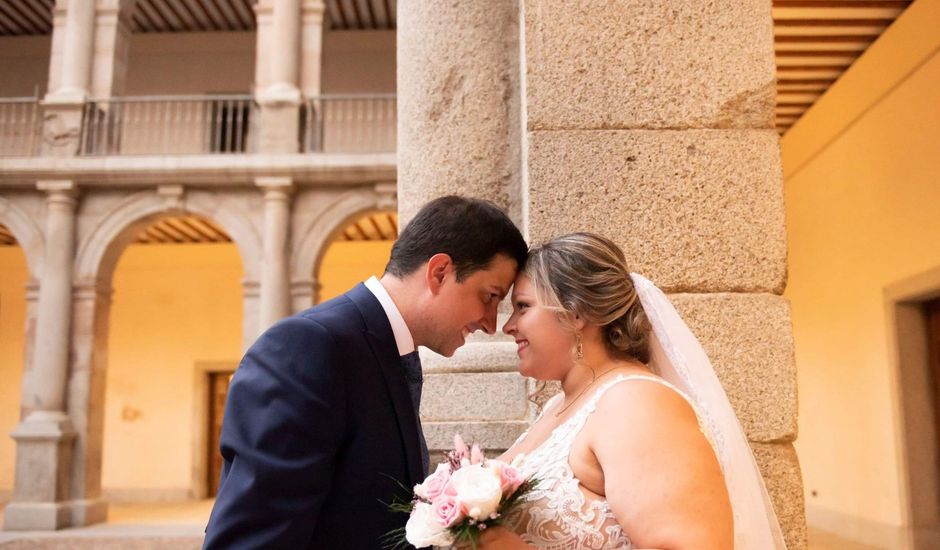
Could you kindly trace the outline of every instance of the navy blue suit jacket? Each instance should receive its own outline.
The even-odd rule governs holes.
[[[399,486],[411,487],[423,480],[419,438],[420,423],[411,400],[391,326],[378,300],[362,283],[344,295],[277,323],[260,337],[246,353],[231,382],[222,426],[221,451],[224,461],[218,495],[206,532],[204,548],[337,549],[382,548],[381,536],[406,524],[407,514],[389,512],[386,505],[397,495],[406,500],[411,496]]]

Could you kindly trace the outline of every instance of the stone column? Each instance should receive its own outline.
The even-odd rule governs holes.
[[[65,39],[62,54],[60,86],[49,94],[57,98],[66,98],[76,101],[83,101],[90,91],[91,73],[94,48],[96,0],[69,0],[65,3]],[[61,9],[63,2],[59,1],[56,9]]]
[[[20,423],[11,435],[17,442],[16,474],[13,500],[5,509],[4,528],[10,530],[52,530],[69,526],[72,512],[66,503],[69,489],[72,446],[76,433],[64,408],[70,344],[70,326],[72,306],[72,280],[75,233],[76,186],[70,181],[39,182],[38,187],[47,193],[46,234],[42,277],[39,290],[36,338],[33,354],[33,366],[26,374],[23,386],[22,406],[32,410]]]
[[[319,281],[312,277],[308,277],[301,279],[293,279],[291,282],[291,307],[292,313],[298,313],[315,305],[318,301],[320,286]]]
[[[398,5],[397,55],[398,63],[398,207],[402,228],[425,201],[452,193],[489,199],[508,210],[517,223],[521,222],[520,186],[518,3],[510,0],[485,0],[457,3],[441,0],[401,0]],[[525,380],[515,372],[516,358],[513,340],[502,335],[488,336],[477,333],[449,360],[422,349],[422,359],[426,375],[421,414],[431,453],[451,448],[455,430],[493,451],[507,448],[528,424],[530,412]],[[453,402],[486,404],[454,411]],[[500,308],[498,327],[504,323],[509,310]]]
[[[400,223],[403,227],[422,204],[434,198],[455,192],[491,200],[510,211],[514,219],[519,220],[519,90],[518,18],[517,2],[509,0],[484,0],[459,4],[440,0],[401,0],[399,4],[397,42],[399,202]]]
[[[255,84],[256,96],[261,112],[258,143],[259,153],[295,153],[299,151],[299,140],[301,93],[299,87],[301,44],[301,0],[262,0],[256,5],[257,27],[256,78]]]
[[[90,92],[95,33],[95,0],[58,0],[55,7],[52,56],[50,64],[49,91],[43,101],[43,128],[42,153],[48,156],[71,156],[76,154],[79,142],[84,103]]]
[[[26,285],[26,317],[23,358],[24,372],[24,385],[21,391],[25,395],[26,388],[25,383],[29,378],[28,374],[31,370],[33,366],[33,361],[38,310],[39,284],[39,280],[31,278]],[[34,409],[27,404],[21,401],[20,416],[20,420],[24,419]]]
[[[292,186],[290,178],[266,177],[256,179],[256,183],[264,192],[264,215],[263,256],[261,270],[259,334],[279,320],[291,314],[289,275],[289,241],[290,201]]]
[[[105,379],[107,364],[107,348],[112,290],[109,280],[102,277],[98,279],[76,281],[74,285],[72,340],[72,354],[67,393],[67,411],[76,432],[71,468],[70,494],[71,526],[76,527],[106,521],[107,503],[102,499],[101,488],[104,420]]]
[[[259,327],[260,323],[260,316],[259,293],[260,285],[258,281],[246,279],[242,281],[243,295],[243,316],[242,339],[242,352],[246,351],[254,342],[262,331]]]
[[[322,61],[323,38],[325,19],[324,15],[325,7],[323,0],[302,0],[301,9],[301,23],[300,82],[299,86],[302,94],[306,98],[316,97],[321,93]]]
[[[131,17],[137,0],[98,0],[98,6],[95,25],[93,59],[90,89],[92,97],[103,98],[122,95],[125,87],[131,30]]]

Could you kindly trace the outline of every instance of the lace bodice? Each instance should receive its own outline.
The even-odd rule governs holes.
[[[512,461],[523,476],[540,479],[538,486],[524,497],[523,501],[506,519],[506,525],[522,537],[524,541],[543,550],[607,549],[630,550],[633,544],[615,518],[605,499],[590,496],[583,491],[569,464],[569,454],[574,441],[605,392],[614,385],[626,380],[641,379],[654,381],[666,385],[685,397],[679,390],[664,380],[646,375],[619,375],[596,390],[587,402],[570,418],[555,428],[544,442],[527,454],[520,453]],[[547,403],[542,414],[558,405],[559,394]],[[528,430],[516,440],[512,447],[516,447],[528,434]]]

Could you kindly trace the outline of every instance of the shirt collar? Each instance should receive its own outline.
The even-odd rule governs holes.
[[[373,276],[363,283],[376,297],[383,309],[388,319],[392,329],[400,356],[404,356],[416,350],[413,337],[402,316],[399,310],[385,288],[377,278]]]

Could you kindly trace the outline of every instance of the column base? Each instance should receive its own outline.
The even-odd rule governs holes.
[[[71,527],[81,527],[103,522],[107,521],[108,503],[104,500],[98,498],[93,500],[75,500],[68,503],[71,508]]]
[[[9,502],[4,511],[4,521],[3,530],[8,531],[52,531],[70,527],[72,518],[72,511],[68,503],[24,502]]]
[[[13,499],[7,506],[4,513],[4,530],[31,530],[50,531],[72,526],[74,503],[67,501],[73,443],[76,433],[68,416],[60,411],[37,410],[29,414],[15,429],[11,435],[16,442],[16,466]]]
[[[60,502],[10,502],[4,510],[4,518],[3,531],[53,531],[65,528],[86,526],[106,521],[107,517],[108,504],[103,500],[79,500]]]

